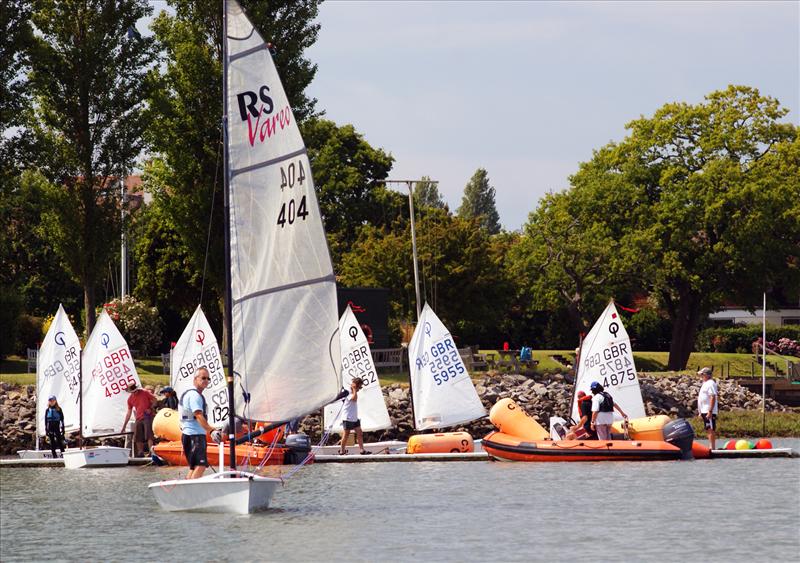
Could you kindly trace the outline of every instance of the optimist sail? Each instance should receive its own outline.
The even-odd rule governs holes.
[[[83,355],[82,372],[82,400],[83,418],[82,436],[87,437],[119,433],[127,410],[127,402],[129,395],[126,391],[127,386],[132,383],[142,386],[129,349],[125,340],[106,311],[103,310],[86,344]]]
[[[227,120],[228,179],[230,203],[230,237],[233,349],[234,367],[251,399],[247,417],[259,420],[282,421],[305,415],[333,401],[341,387],[339,336],[335,279],[306,149],[268,47],[235,0],[227,2],[227,56],[224,62],[227,74]]]
[[[591,395],[590,386],[593,381],[598,381],[630,418],[637,418],[646,416],[638,378],[633,358],[629,337],[612,300],[584,340],[579,361],[575,392],[571,415],[574,421],[579,419],[577,400],[577,391],[583,391]],[[620,415],[614,410],[615,419],[621,419]]]
[[[38,353],[37,366],[37,400],[36,427],[38,436],[45,436],[44,415],[47,408],[49,396],[55,395],[64,415],[65,432],[79,430],[80,370],[80,360],[81,348],[79,339],[61,304],[58,309]]]
[[[228,421],[228,392],[218,342],[200,306],[199,305],[172,351],[170,366],[170,383],[179,399],[187,389],[193,388],[193,380],[198,368],[207,367],[211,381],[203,394],[206,400],[209,424],[219,428]]]
[[[412,398],[414,406],[415,424],[417,430],[448,427],[472,421],[487,415],[450,333],[430,307],[425,304],[408,349],[412,384]]]
[[[339,322],[343,386],[349,390],[351,381],[358,376],[365,384],[358,393],[358,412],[362,429],[367,432],[385,429],[392,426],[376,371],[367,339],[349,304]],[[324,410],[324,428],[336,432],[342,433],[342,399],[326,406]]]

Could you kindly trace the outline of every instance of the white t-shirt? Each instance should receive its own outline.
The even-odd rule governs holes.
[[[353,395],[349,395],[344,401],[343,416],[342,420],[345,420],[350,422],[354,422],[358,420],[358,410],[357,399],[352,401],[351,396]]]
[[[602,412],[600,408],[604,400],[604,396],[601,392],[592,397],[592,412],[598,412],[597,416],[595,420],[595,425],[609,425],[613,424],[614,420],[613,412]]]
[[[718,414],[718,406],[719,402],[718,393],[718,386],[716,381],[712,379],[709,379],[702,384],[698,396],[698,409],[701,414],[708,414],[711,400],[711,396],[715,396],[715,400],[712,414]]]

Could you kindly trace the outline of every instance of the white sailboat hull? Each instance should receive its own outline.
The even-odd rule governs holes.
[[[99,446],[95,447],[82,449],[73,449],[69,448],[63,452],[64,466],[68,469],[77,469],[87,467],[103,467],[128,466],[130,455],[130,450],[126,448],[115,447],[111,446]]]
[[[50,450],[19,450],[17,453],[21,459],[54,459]]]
[[[372,454],[388,454],[405,453],[407,442],[394,440],[389,441],[369,442],[364,443],[364,449]],[[329,445],[312,448],[314,455],[336,455],[339,453],[340,445]],[[346,448],[347,453],[351,455],[360,453],[359,445],[348,445]]]
[[[164,511],[184,511],[245,514],[267,509],[274,493],[283,481],[279,479],[259,476],[252,473],[236,471],[229,471],[195,479],[183,479],[164,481],[150,484],[149,488]]]

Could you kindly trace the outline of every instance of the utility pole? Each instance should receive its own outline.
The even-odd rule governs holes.
[[[121,254],[120,258],[121,262],[120,278],[120,297],[123,301],[128,292],[127,243],[126,237],[125,216],[126,193],[124,167],[120,181],[121,187],[121,207]]]
[[[414,275],[415,285],[417,320],[418,322],[421,314],[421,302],[418,263],[415,227],[415,217],[413,199],[413,191],[414,185],[423,182],[423,180],[384,180],[379,183],[388,184],[405,184],[408,190],[412,244],[412,248]],[[438,181],[432,180],[424,180],[424,182],[432,184],[438,184]]]

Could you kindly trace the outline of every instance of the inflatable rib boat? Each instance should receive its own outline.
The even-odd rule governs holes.
[[[667,416],[647,417],[630,421],[629,439],[611,440],[551,440],[549,432],[520,409],[512,399],[499,400],[490,411],[490,420],[499,429],[487,435],[482,442],[484,450],[494,459],[509,461],[650,461],[688,459],[693,458],[693,446],[694,432],[689,423],[682,419],[671,421]],[[702,448],[695,447],[696,452],[702,456]]]

